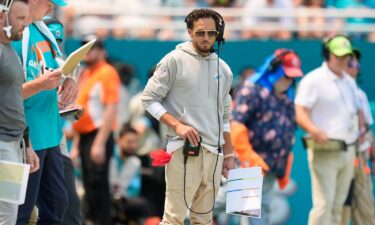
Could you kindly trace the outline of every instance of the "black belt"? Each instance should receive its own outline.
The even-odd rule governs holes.
[[[26,127],[24,132],[23,134],[23,138],[25,145],[26,149],[27,148],[30,146],[29,141],[29,127]],[[23,142],[21,139],[21,147],[23,147]]]

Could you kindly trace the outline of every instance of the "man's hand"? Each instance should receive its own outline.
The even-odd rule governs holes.
[[[99,141],[94,141],[94,142],[91,148],[90,153],[90,157],[91,159],[94,163],[95,164],[99,166],[105,163],[106,158],[105,151],[105,143],[97,142]]]
[[[30,166],[30,173],[36,172],[39,168],[39,158],[37,154],[36,154],[30,147],[26,149],[26,161]]]
[[[58,69],[52,70],[46,70],[46,72],[42,75],[38,77],[38,79],[41,83],[42,89],[45,90],[50,90],[56,88],[60,83],[62,78],[61,75],[61,70],[59,67]]]
[[[233,157],[229,157],[225,159],[224,159],[223,163],[222,174],[226,179],[228,176],[229,170],[230,170],[235,168],[234,157],[232,156]]]
[[[79,165],[78,161],[79,155],[79,149],[76,147],[72,147],[70,154],[70,157],[73,164],[73,166],[77,168]]]
[[[317,129],[312,132],[311,131],[311,135],[314,140],[315,141],[320,144],[324,144],[328,142],[328,137],[325,132],[324,132],[321,130]]]
[[[59,100],[59,105],[66,105],[71,103],[76,100],[78,90],[76,82],[71,78],[67,78],[59,88],[58,90],[58,94],[61,94],[61,96]]]
[[[184,139],[188,139],[192,146],[198,146],[200,139],[198,132],[193,128],[189,126],[185,125],[181,123],[179,123],[176,127],[176,129],[175,130],[179,137],[183,138]]]

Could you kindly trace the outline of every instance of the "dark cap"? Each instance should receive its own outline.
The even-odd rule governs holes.
[[[94,44],[91,49],[95,49],[96,48],[101,49],[105,49],[104,42],[102,40],[98,39],[97,38],[95,35],[86,35],[88,36],[84,36],[81,42],[81,46],[85,45],[85,44],[94,39],[96,39],[95,43]]]

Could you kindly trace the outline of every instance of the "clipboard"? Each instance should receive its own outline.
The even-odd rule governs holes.
[[[74,53],[71,53],[65,61],[64,65],[62,67],[62,74],[66,76],[69,76],[73,71],[78,64],[83,58],[90,50],[93,46],[96,41],[96,39],[93,39],[73,52]]]
[[[329,142],[325,144],[321,144],[314,141],[313,138],[309,137],[303,137],[302,140],[304,147],[307,151],[307,149],[311,149],[314,151],[323,151],[327,152],[342,151],[346,151],[347,149],[347,145],[345,141],[336,139],[329,139]]]
[[[30,165],[26,164],[0,160],[0,201],[2,201],[19,205],[24,204],[26,193],[27,186],[29,177]]]
[[[227,182],[226,199],[226,213],[230,214],[234,214],[257,218],[261,218],[263,177],[261,167],[249,167],[247,168],[241,168],[233,169],[229,170],[228,178]]]
[[[73,108],[69,109],[61,110],[59,112],[60,116],[66,120],[71,121],[75,121],[79,119],[82,115],[83,113],[83,109],[79,108]]]

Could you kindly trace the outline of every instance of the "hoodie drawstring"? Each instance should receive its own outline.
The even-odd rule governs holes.
[[[211,63],[212,63],[210,59],[207,60],[209,60],[208,75],[208,97],[210,97],[211,89],[211,75],[212,77],[211,70]]]
[[[201,89],[201,81],[202,77],[203,76],[199,75],[199,78],[198,81],[199,79],[198,83],[199,81],[198,88],[199,92]],[[202,59],[203,58],[199,57],[200,68],[202,65]]]

